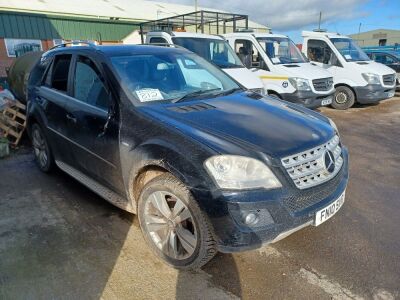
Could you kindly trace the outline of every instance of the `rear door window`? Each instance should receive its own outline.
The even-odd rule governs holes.
[[[100,72],[92,60],[84,56],[77,56],[75,72],[73,82],[73,95],[76,99],[96,107],[107,110],[109,106],[109,97],[104,83]]]
[[[72,55],[68,54],[64,55],[59,55],[55,56],[54,62],[52,68],[52,72],[49,72],[46,81],[46,85],[54,89],[67,94],[68,82],[68,78],[71,61]]]

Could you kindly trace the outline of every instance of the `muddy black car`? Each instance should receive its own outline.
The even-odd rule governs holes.
[[[39,169],[46,172],[57,166],[104,198],[122,209],[137,214],[145,239],[157,255],[174,267],[189,269],[199,268],[213,257],[217,251],[231,252],[257,248],[266,243],[276,241],[308,225],[318,225],[336,213],[343,204],[348,177],[348,156],[346,148],[342,145],[335,124],[324,116],[296,105],[264,97],[246,90],[219,69],[187,50],[152,46],[90,46],[68,47],[64,45],[44,53],[30,77],[28,91],[28,127]]]

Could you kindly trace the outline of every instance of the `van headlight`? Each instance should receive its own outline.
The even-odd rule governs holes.
[[[310,85],[308,80],[303,78],[292,77],[290,78],[289,79],[290,84],[291,83],[294,88],[300,91],[310,91],[311,89]]]
[[[266,165],[260,161],[252,158],[233,155],[217,155],[219,156],[214,156],[206,160],[204,166],[220,188],[234,190],[249,189],[262,188],[271,189],[278,188],[282,186],[278,179]]]
[[[264,96],[266,95],[265,90],[266,89],[260,88],[256,88],[254,89],[250,89],[251,92],[257,93],[263,96]]]
[[[370,73],[362,73],[363,78],[367,81],[368,84],[380,84],[380,76],[376,74]]]

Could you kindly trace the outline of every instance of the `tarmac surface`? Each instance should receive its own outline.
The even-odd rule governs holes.
[[[350,180],[344,205],[335,217],[318,227],[308,227],[275,244],[253,251],[234,254],[219,254],[199,272],[179,272],[165,265],[154,256],[143,240],[136,217],[112,206],[61,171],[48,175],[41,173],[35,165],[29,149],[21,150],[0,162],[0,299],[196,299],[288,299],[400,299],[400,96],[373,106],[360,106],[343,112],[325,108],[321,111],[332,118],[338,126],[344,143],[350,150]]]

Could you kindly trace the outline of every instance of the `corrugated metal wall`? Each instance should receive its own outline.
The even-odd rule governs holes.
[[[62,39],[71,40],[75,39],[94,40],[113,41],[119,41],[138,28],[137,23],[113,20],[95,20],[79,18],[33,14],[26,14],[4,11],[0,12],[0,38],[36,39]]]

